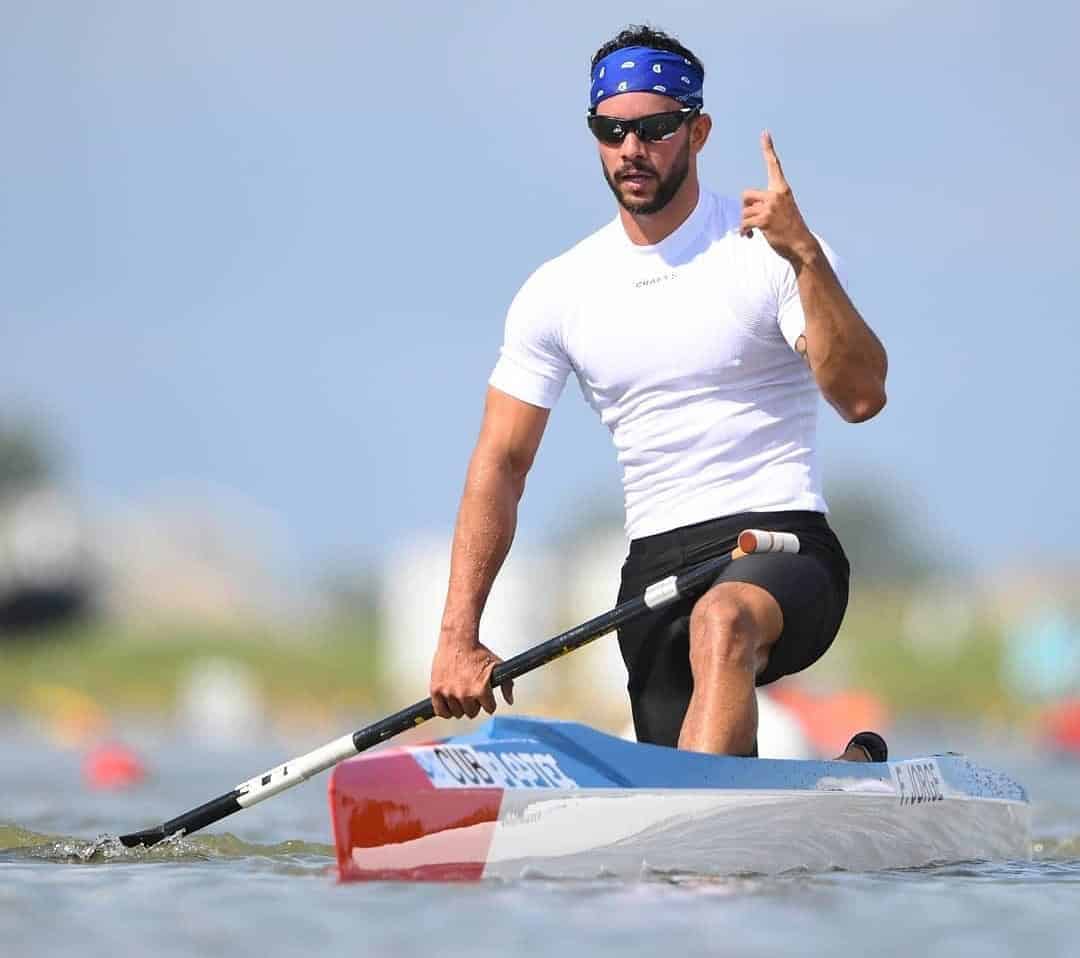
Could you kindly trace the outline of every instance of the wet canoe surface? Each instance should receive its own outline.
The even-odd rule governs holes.
[[[1024,860],[1030,857],[1030,808],[1025,790],[1008,776],[979,766],[960,755],[944,754],[881,764],[732,758],[693,754],[623,741],[579,724],[523,718],[495,718],[475,733],[431,745],[386,749],[341,763],[330,778],[329,793],[338,871],[343,880],[476,880],[480,879],[634,877],[659,874],[744,875],[839,869],[865,871],[972,860]]]

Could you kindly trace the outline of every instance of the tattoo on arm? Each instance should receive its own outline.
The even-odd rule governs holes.
[[[810,362],[807,350],[807,344],[805,335],[801,335],[797,338],[794,349],[809,366]]]

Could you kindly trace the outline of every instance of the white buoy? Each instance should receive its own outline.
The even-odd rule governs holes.
[[[222,656],[197,660],[180,682],[177,699],[177,717],[188,738],[196,740],[204,747],[226,749],[250,743],[264,731],[265,715],[262,696],[250,668],[242,663]]]
[[[804,732],[798,719],[790,709],[778,703],[766,692],[761,689],[757,690],[758,707],[758,757],[782,759],[810,759],[818,757]],[[631,741],[637,741],[632,721],[621,732],[621,738]]]
[[[621,528],[613,527],[576,542],[568,554],[564,571],[566,625],[584,621],[615,605],[620,583],[620,571],[627,552],[627,540]],[[630,710],[627,688],[627,673],[617,638],[613,633],[575,652],[570,672],[576,705],[588,704],[590,722],[596,727],[617,733]]]
[[[782,759],[809,759],[818,757],[803,729],[799,720],[793,711],[775,701],[766,691],[759,689],[757,693],[759,722],[758,729],[758,748],[760,757]]]
[[[412,539],[391,555],[382,569],[378,609],[380,628],[380,691],[393,700],[412,701],[424,695],[428,689],[432,659],[438,638],[449,575],[450,540],[441,536],[425,536]],[[552,564],[544,556],[516,549],[499,573],[481,620],[480,640],[504,659],[531,647],[556,632],[556,612],[550,588]],[[519,686],[517,698],[539,700],[549,679],[541,669],[526,679],[528,691]]]

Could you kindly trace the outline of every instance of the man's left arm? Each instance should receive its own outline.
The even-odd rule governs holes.
[[[762,148],[768,174],[768,189],[744,191],[743,197],[742,233],[749,235],[756,226],[772,248],[789,262],[797,278],[799,298],[805,318],[805,328],[794,347],[805,358],[823,395],[847,422],[862,422],[875,416],[884,406],[887,357],[881,342],[859,314],[836,275],[821,245],[805,223],[781,168],[769,133],[762,133]]]

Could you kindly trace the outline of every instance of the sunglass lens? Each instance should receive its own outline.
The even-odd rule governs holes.
[[[625,127],[619,119],[605,116],[593,115],[590,119],[590,126],[596,138],[603,142],[611,144],[621,143],[626,134]]]
[[[678,112],[651,115],[643,118],[638,123],[641,138],[650,141],[659,141],[671,136],[677,131],[684,118],[683,114]]]

